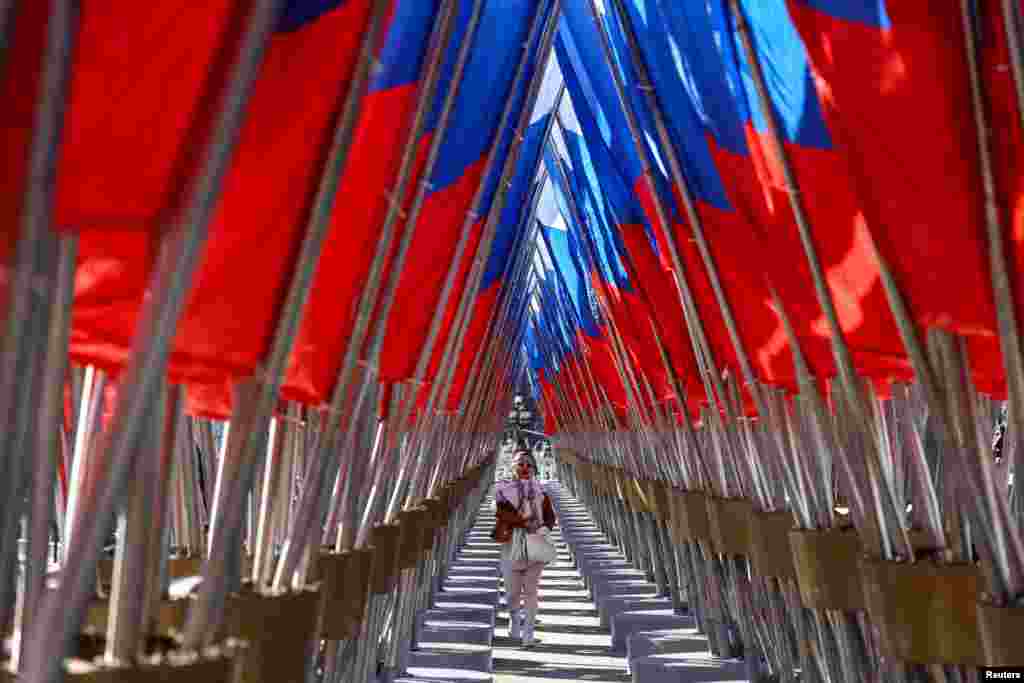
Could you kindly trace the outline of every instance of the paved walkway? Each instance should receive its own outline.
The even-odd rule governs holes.
[[[553,537],[559,548],[559,559],[545,569],[540,586],[539,624],[535,635],[543,641],[531,651],[520,648],[518,642],[508,638],[508,615],[503,605],[498,617],[493,648],[494,679],[496,683],[536,683],[548,680],[590,681],[600,683],[628,682],[632,679],[626,672],[625,657],[610,654],[611,638],[609,630],[601,626],[597,609],[588,594],[580,574],[571,564],[567,548],[562,541],[560,531],[556,530]]]
[[[528,651],[508,637],[508,616],[500,590],[500,547],[489,538],[494,522],[493,498],[486,500],[431,608],[418,616],[418,648],[409,656],[407,672],[393,683],[543,683],[547,681],[583,681],[597,683],[737,683],[747,680],[739,661],[714,659],[688,615],[675,612],[667,599],[657,596],[655,587],[625,561],[617,549],[610,547],[585,510],[555,482],[548,485],[562,517],[553,537],[559,549],[559,559],[544,570],[540,586],[539,620],[536,635],[543,642]],[[587,573],[592,590],[586,588],[580,571],[571,561],[566,538],[571,540],[580,565]],[[604,626],[593,596],[604,608]]]

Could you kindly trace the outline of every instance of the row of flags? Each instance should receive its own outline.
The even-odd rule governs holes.
[[[881,388],[913,372],[885,282],[890,274],[914,325],[949,329],[965,336],[977,387],[1000,396],[1007,388],[998,321],[1024,314],[1020,301],[1021,124],[1003,10],[994,3],[975,3],[967,22],[953,6],[939,10],[924,0],[579,0],[283,0],[215,206],[203,254],[172,349],[169,373],[189,386],[193,413],[224,417],[230,412],[231,382],[256,372],[270,345],[309,218],[326,209],[330,223],[290,355],[281,395],[316,404],[328,400],[347,351],[373,355],[373,368],[385,382],[452,377],[442,408],[458,408],[487,340],[518,350],[507,381],[530,366],[538,389],[593,402],[605,396],[621,417],[646,413],[682,392],[694,411],[707,401],[708,370],[796,390],[799,375],[794,346],[819,380],[836,375],[835,330],[815,285],[813,251],[854,365]],[[178,219],[217,129],[215,122],[255,4],[252,0],[126,2],[108,0],[81,6],[72,38],[67,93],[53,179],[53,225],[80,238],[70,345],[73,359],[117,372],[127,359],[161,235]],[[4,227],[0,258],[13,259],[45,67],[49,3],[20,3],[0,67]],[[362,38],[380,20],[372,67],[341,169],[324,175],[333,136],[359,65]],[[1015,306],[995,304],[989,237],[994,220],[1004,238]],[[542,50],[548,21],[556,21],[553,70]],[[538,223],[536,205],[547,194],[558,211]],[[565,88],[546,86],[535,104],[536,83],[547,74]],[[368,313],[360,305],[367,287],[381,293]],[[972,81],[969,46],[977,46],[978,78]],[[324,181],[338,188],[322,206]]]
[[[370,314],[370,330],[379,328],[383,341],[374,363],[379,377],[388,382],[411,380],[425,359],[424,381],[436,379],[446,354],[458,353],[445,408],[457,408],[497,308],[548,119],[532,120],[520,140],[516,129],[547,63],[542,31],[558,10],[554,0],[284,0],[256,81],[183,316],[172,347],[169,376],[188,385],[191,413],[222,418],[230,415],[232,382],[257,372],[270,347],[302,240],[324,182],[337,184],[329,208],[330,221],[282,385],[282,397],[312,403],[326,403],[357,330],[362,292],[374,275],[381,294]],[[55,171],[53,225],[79,238],[70,350],[73,360],[117,373],[126,361],[154,263],[159,235],[178,217],[209,140],[254,2],[243,0],[129,2],[109,0],[81,6],[73,38],[67,100]],[[13,39],[0,64],[3,176],[0,210],[12,220],[21,211],[43,71],[49,2],[18,3]],[[341,170],[324,174],[331,142],[360,60],[361,42],[376,17],[382,22],[372,49],[373,63]],[[17,220],[5,221],[2,258],[11,260],[18,237]],[[461,345],[453,341],[460,303],[473,293]],[[485,229],[500,190],[507,193],[491,240]],[[506,191],[499,182],[511,154],[515,172]],[[437,308],[443,309],[435,343],[426,346]],[[479,284],[470,277],[476,259],[484,262]],[[456,273],[444,302],[441,297],[451,268]],[[373,333],[364,337],[361,358],[369,353]],[[391,240],[381,243],[391,219]]]
[[[882,279],[890,273],[918,330],[941,326],[965,337],[975,385],[1000,397],[1006,390],[987,232],[995,213],[1010,264],[1016,319],[1021,317],[1021,186],[1021,116],[1015,95],[1002,8],[995,3],[974,3],[968,26],[955,3],[940,9],[934,3],[836,0],[585,0],[565,5],[554,47],[568,95],[543,155],[566,232],[543,225],[544,280],[530,321],[529,361],[552,412],[564,411],[574,396],[607,396],[621,420],[650,417],[682,388],[693,415],[710,401],[705,386],[708,358],[713,372],[797,391],[796,345],[821,386],[837,375],[834,333],[816,290],[802,220],[855,368],[884,394],[892,382],[910,380],[912,365]],[[967,47],[978,45],[981,99],[973,97]],[[986,156],[991,157],[991,202],[986,206]],[[988,148],[978,143],[979,110],[984,117]],[[688,290],[696,310],[688,314],[680,290]],[[707,342],[691,338],[696,323]]]

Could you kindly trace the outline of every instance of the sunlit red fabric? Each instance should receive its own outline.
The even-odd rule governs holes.
[[[872,17],[852,17],[834,3],[807,3],[795,0],[787,4],[814,65],[818,93],[848,169],[867,228],[890,265],[918,323],[923,327],[940,326],[968,336],[977,380],[989,390],[998,390],[1002,375],[989,273],[983,201],[960,9],[936,12],[933,5],[919,0],[885,3],[884,9]],[[1021,217],[1020,128],[1000,11],[991,8],[982,17],[983,76],[992,129],[1000,132],[992,145],[999,171],[1000,202],[1011,240],[1019,246]],[[855,60],[859,67],[853,74],[845,68]],[[956,287],[950,287],[950,274],[955,273]],[[1017,293],[1018,318],[1023,310]]]
[[[158,231],[179,211],[200,158],[244,21],[233,15],[234,3],[159,2],[142,10],[121,2],[114,8],[84,7],[73,67],[69,113],[57,174],[57,226],[79,231],[80,241],[71,345],[72,359],[118,371],[135,335],[139,308],[155,257]],[[172,381],[186,379],[213,385],[251,373],[266,351],[278,316],[334,122],[346,91],[369,5],[368,0],[350,0],[330,6],[315,2],[317,13],[305,12],[305,3],[291,3],[267,51],[193,285],[174,343],[170,369]],[[220,414],[224,402],[219,400],[208,408]],[[289,22],[297,12],[302,21]]]

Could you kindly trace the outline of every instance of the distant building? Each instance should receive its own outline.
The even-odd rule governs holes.
[[[506,421],[504,437],[498,455],[498,463],[496,469],[496,480],[507,479],[513,477],[512,457],[518,448],[528,448],[533,454],[538,466],[538,479],[550,479],[554,474],[554,463],[547,435],[543,431],[543,421],[537,409],[536,403],[528,393],[520,393],[515,396]]]

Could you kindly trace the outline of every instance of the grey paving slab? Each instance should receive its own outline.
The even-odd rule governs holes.
[[[489,623],[476,623],[467,621],[428,620],[422,623],[420,631],[417,635],[418,645],[423,646],[438,643],[466,643],[491,646],[493,638],[493,629]]]
[[[495,577],[500,576],[500,570],[496,564],[469,563],[461,564],[457,560],[449,570],[448,574],[448,578],[476,576]]]
[[[591,571],[590,578],[593,583],[605,583],[623,580],[646,580],[646,574],[643,572],[629,566],[623,566],[614,564],[608,564],[590,565]],[[582,570],[586,571],[586,567]]]
[[[744,664],[736,660],[724,660],[716,658],[709,653],[675,653],[644,657],[631,661],[632,679],[633,683],[748,683],[748,678]]]
[[[448,603],[439,605],[434,608],[426,610],[419,615],[420,623],[433,621],[440,622],[446,621],[451,622],[465,622],[485,624],[493,628],[495,617],[495,611],[493,607],[481,605],[461,605]]]
[[[493,550],[487,550],[465,551],[459,554],[455,561],[460,562],[466,561],[485,562],[501,562],[501,549],[495,549]]]
[[[633,660],[658,654],[709,653],[708,640],[694,628],[682,629],[659,630],[638,632],[631,634],[627,640],[627,660]]]
[[[470,586],[489,587],[493,587],[499,579],[498,575],[451,573],[444,579],[444,586],[448,585],[464,587]]]
[[[444,603],[451,602],[477,604],[484,604],[496,607],[500,594],[498,587],[488,588],[450,586],[446,588],[436,596],[435,604],[439,605]]]
[[[693,617],[676,614],[670,609],[663,610],[641,610],[618,613],[611,620],[612,642],[612,649],[617,652],[626,653],[626,642],[630,635],[636,632],[670,629],[692,628],[696,625]]]
[[[596,555],[610,551],[617,553],[621,555],[620,549],[609,542],[607,538],[602,536],[589,539],[574,539],[572,546],[575,553],[582,556],[591,555]]]
[[[395,679],[393,683],[491,683],[494,679],[490,673],[446,668],[433,668],[409,667],[407,675]]]
[[[467,557],[463,556],[456,560],[458,566],[474,566],[497,567],[500,565],[500,557]]]
[[[591,594],[597,604],[602,598],[610,595],[646,592],[650,591],[657,595],[657,588],[654,583],[641,579],[626,579],[622,580],[613,580],[593,583],[591,587]]]
[[[643,610],[672,610],[673,606],[671,600],[661,597],[652,597],[648,594],[640,594],[640,598],[634,594],[606,596],[598,604],[598,611],[602,625],[610,627],[612,620],[617,614],[628,611]]]
[[[631,568],[631,565],[619,551],[615,549],[602,549],[578,553],[578,558],[581,571],[586,571],[590,569],[599,569],[603,567],[616,568]]]
[[[417,669],[443,669],[466,670],[490,673],[492,662],[492,648],[490,644],[452,643],[422,644],[419,649],[409,654],[407,670],[411,673]]]
[[[625,562],[625,558],[619,549],[605,544],[587,547],[585,546],[577,546],[574,552],[578,561],[584,569],[588,561],[618,561]]]

